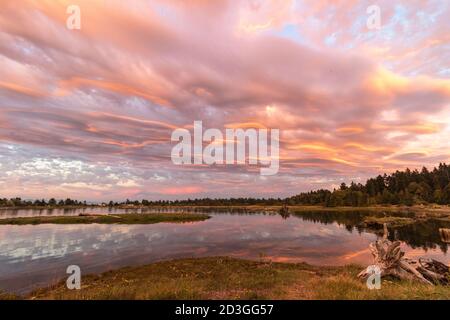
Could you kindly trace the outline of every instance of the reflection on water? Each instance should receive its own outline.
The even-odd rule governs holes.
[[[327,215],[324,221],[313,220],[310,216],[292,216],[286,219],[276,214],[213,214],[212,218],[206,221],[182,224],[161,223],[150,225],[74,225],[0,226],[0,288],[24,293],[34,287],[45,285],[66,277],[65,271],[68,265],[74,264],[79,265],[84,274],[99,272],[130,265],[139,265],[166,259],[224,255],[241,258],[258,259],[263,255],[265,259],[289,262],[305,262],[321,265],[341,265],[350,263],[369,264],[371,260],[368,244],[376,239],[376,235],[354,227],[350,222],[334,221]],[[424,240],[419,237],[409,244],[403,244],[403,249],[411,256],[427,256],[448,263],[450,259],[437,234],[437,238]],[[414,231],[400,230],[394,236],[401,238],[410,232],[422,233],[422,229]],[[420,248],[424,242],[427,250]],[[315,213],[316,218],[323,213]],[[356,219],[348,215],[348,219]]]
[[[149,208],[137,208],[123,209],[111,207],[87,207],[85,208],[67,208],[45,209],[0,209],[0,219],[5,218],[30,217],[41,216],[76,216],[82,213],[85,214],[111,214],[134,213],[159,213],[170,212],[193,211],[189,209],[176,208],[172,209],[164,208],[157,209]]]
[[[128,208],[102,207],[86,207],[84,208],[66,208],[44,209],[0,209],[0,219],[5,218],[31,217],[44,216],[77,216],[80,214],[116,214],[139,213],[161,213],[178,212],[201,213],[219,213],[242,214],[249,214],[251,212],[244,208],[237,207],[233,208],[227,207],[220,209],[212,207],[211,208],[193,207],[157,207],[153,208],[149,207],[139,208]]]
[[[439,248],[442,252],[447,253],[448,249],[448,243],[444,242],[439,232],[440,228],[450,228],[450,222],[446,222],[435,220],[429,220],[425,222],[420,222],[405,226],[397,228],[394,231],[389,237],[392,240],[399,240],[407,242],[412,248],[421,248],[425,250],[430,249],[434,249]]]
[[[435,249],[439,248],[443,253],[447,253],[449,245],[442,240],[439,230],[441,228],[450,228],[450,222],[435,220],[427,220],[404,226],[395,228],[395,230],[390,230],[389,238],[391,241],[398,240],[405,242],[413,248],[420,248],[424,250]],[[376,213],[368,211],[344,212],[335,212],[304,212],[294,215],[306,221],[309,221],[325,224],[331,224],[335,223],[346,228],[350,233],[353,229],[360,233],[367,230],[360,224],[366,216],[383,216],[383,213]],[[397,212],[394,216],[411,217],[415,214],[411,212]]]

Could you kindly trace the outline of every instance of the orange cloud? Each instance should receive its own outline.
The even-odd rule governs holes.
[[[13,91],[27,95],[38,97],[41,97],[45,95],[45,93],[38,91],[34,89],[22,86],[14,83],[10,83],[2,81],[0,81],[0,88],[1,88]]]

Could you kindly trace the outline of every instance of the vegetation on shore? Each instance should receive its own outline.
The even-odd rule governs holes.
[[[14,294],[5,292],[0,290],[0,300],[15,300],[23,298]]]
[[[123,202],[110,201],[98,205],[112,207],[135,206],[242,206],[263,205],[267,206],[276,205],[319,205],[329,207],[349,206],[358,207],[377,205],[402,205],[411,206],[417,204],[431,204],[450,205],[450,166],[441,162],[438,167],[429,170],[424,167],[420,170],[411,170],[397,171],[389,175],[385,174],[367,180],[365,184],[351,182],[348,186],[343,182],[339,188],[332,191],[324,189],[302,193],[288,198],[239,198],[217,199],[206,198],[169,201],[165,200],[151,201],[145,199],[132,201],[128,199]],[[43,199],[31,201],[19,198],[5,199],[0,199],[0,207],[36,207],[43,208],[48,207],[52,208],[57,207],[74,206],[85,207],[90,205],[85,201],[79,201],[70,199],[62,200],[51,199],[47,201]]]
[[[381,229],[382,228],[384,224],[386,224],[391,228],[395,228],[415,223],[416,219],[409,217],[392,217],[394,216],[379,217],[369,216],[364,219],[362,223],[365,226],[369,228]]]
[[[129,214],[107,215],[90,215],[68,216],[47,216],[25,217],[10,218],[0,219],[0,225],[21,225],[54,224],[90,224],[94,223],[101,224],[152,224],[162,222],[169,222],[176,223],[202,221],[210,218],[209,215],[196,213],[152,213],[150,214]]]
[[[440,221],[447,224],[450,223],[450,210],[444,211],[420,210],[415,211],[411,211],[409,216],[399,216],[394,213],[384,213],[384,216],[378,216],[374,215],[368,216],[363,219],[362,225],[369,228],[381,229],[385,223],[391,228],[395,229],[401,227],[421,223],[425,223],[431,220]]]
[[[352,182],[348,187],[344,182],[339,188],[332,191],[326,190],[318,190],[300,194],[289,199],[289,203],[316,204],[321,204],[327,206],[364,206],[378,204],[406,205],[411,206],[417,204],[423,204],[432,203],[444,205],[450,204],[450,166],[444,163],[440,163],[439,166],[431,171],[424,167],[420,171],[407,169],[404,171],[397,171],[392,174],[379,175],[375,178],[368,179],[365,184],[357,183]]]
[[[252,261],[223,257],[209,257],[211,258],[187,259],[160,262],[138,267],[128,267],[96,275],[83,276],[81,290],[68,290],[63,282],[48,288],[38,290],[23,298],[30,299],[221,299],[450,299],[450,287],[426,285],[404,281],[390,280],[382,280],[381,290],[369,290],[364,282],[358,280],[356,276],[361,269],[360,266],[351,265],[342,267],[319,267],[303,264],[278,263],[267,261]]]
[[[44,209],[67,208],[67,209],[74,208],[86,207],[97,206],[94,204],[89,204],[85,201],[71,200],[73,199],[68,198],[64,200],[57,200],[54,198],[52,198],[47,201],[44,199],[29,200],[25,200],[19,197],[18,197],[8,199],[6,198],[0,198],[0,208],[25,208],[34,209],[32,208],[40,209]]]

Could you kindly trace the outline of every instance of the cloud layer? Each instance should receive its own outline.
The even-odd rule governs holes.
[[[360,181],[371,175],[406,167],[430,166],[449,159],[450,82],[449,5],[441,1],[380,1],[381,29],[369,30],[366,25],[368,1],[207,1],[199,0],[177,1],[63,1],[3,0],[0,12],[0,183],[3,196],[42,197],[72,197],[100,200],[132,198],[167,198],[249,196],[283,196],[320,187],[333,187],[343,181]],[[174,166],[170,159],[170,133],[177,127],[190,128],[195,120],[202,120],[205,127],[264,127],[281,129],[280,173],[275,176],[262,178],[254,167],[218,166]],[[81,30],[66,29],[67,7],[74,4],[81,8]]]

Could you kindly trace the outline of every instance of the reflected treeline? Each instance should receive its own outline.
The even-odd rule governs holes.
[[[445,253],[448,251],[448,244],[442,241],[439,228],[450,228],[450,222],[439,220],[430,219],[426,221],[420,221],[413,224],[398,227],[391,231],[389,237],[390,241],[397,240],[404,241],[413,248],[434,249],[438,247]]]
[[[258,209],[241,207],[169,207],[165,208],[162,207],[158,208],[146,208],[140,209],[140,212],[147,213],[179,213],[183,212],[192,213],[220,214],[232,214],[241,215],[260,214],[264,214],[275,215],[279,213],[275,210],[263,210],[259,208]]]
[[[99,214],[120,214],[143,213],[184,213],[182,212],[193,213],[220,214],[230,214],[245,215],[258,213],[261,214],[277,214],[276,210],[256,208],[236,207],[153,207],[131,208],[99,207],[92,207],[90,208],[59,208],[37,209],[0,209],[0,218],[15,217],[39,216],[78,215],[82,213]]]
[[[293,213],[293,216],[301,218],[302,220],[325,224],[332,224],[337,223],[337,224],[345,227],[349,232],[353,232],[353,230],[357,230],[360,233],[368,230],[362,225],[364,218],[369,216],[382,217],[385,215],[381,212],[367,211],[341,211],[343,212],[335,211],[307,211],[305,212],[297,212]],[[403,213],[399,213],[402,215]],[[408,213],[404,213],[406,215]]]
[[[389,237],[390,241],[399,240],[405,242],[413,248],[434,249],[438,247],[445,253],[448,251],[448,244],[442,241],[438,228],[450,228],[450,222],[439,220],[430,219],[425,221],[419,221],[412,224],[394,228],[389,228],[390,232]],[[299,212],[292,215],[303,220],[317,223],[330,224],[336,223],[345,227],[350,232],[357,231],[358,233],[365,232],[369,232],[376,233],[378,230],[367,228],[363,223],[365,218],[369,216],[376,217],[382,217],[386,215],[382,212],[364,211],[347,211],[349,212],[324,211],[316,212]],[[388,215],[399,217],[414,217],[414,212],[395,212]]]
[[[77,215],[81,213],[91,212],[96,210],[91,208],[85,207],[87,208],[38,208],[28,209],[18,208],[0,209],[0,217],[6,217],[27,216],[46,216],[69,215]]]

